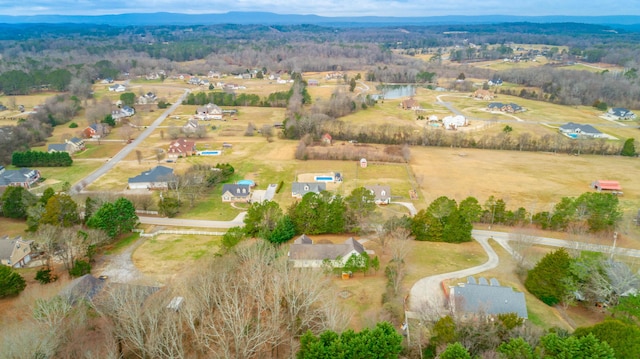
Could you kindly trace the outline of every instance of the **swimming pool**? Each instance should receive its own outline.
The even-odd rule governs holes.
[[[578,134],[574,133],[571,133],[567,134],[570,138],[575,139],[579,138],[578,137]]]
[[[332,176],[315,176],[315,181],[320,182],[330,182],[334,181],[334,177]]]
[[[202,155],[206,156],[219,155],[221,154],[221,151],[217,150],[206,150],[204,151],[200,151],[199,154]]]

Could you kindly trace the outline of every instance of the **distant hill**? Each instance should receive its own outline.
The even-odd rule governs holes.
[[[490,15],[482,16],[443,16],[421,17],[327,17],[312,15],[279,14],[264,12],[231,12],[219,14],[186,14],[160,12],[156,13],[134,13],[115,15],[85,16],[55,15],[16,16],[0,15],[0,23],[8,23],[12,24],[23,23],[57,23],[106,24],[114,26],[202,25],[221,24],[246,24],[279,25],[308,24],[344,27],[365,26],[431,25],[460,24],[485,24],[515,22],[552,23],[566,22],[607,25],[629,29],[633,31],[640,29],[640,16],[529,16]]]

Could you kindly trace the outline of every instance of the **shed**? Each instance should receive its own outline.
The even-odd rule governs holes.
[[[367,166],[367,162],[366,158],[361,158],[360,163],[360,167],[362,168],[366,168]]]
[[[622,188],[618,181],[608,180],[597,180],[592,183],[592,187],[597,190],[600,191],[604,190],[607,191],[618,191],[622,190]]]

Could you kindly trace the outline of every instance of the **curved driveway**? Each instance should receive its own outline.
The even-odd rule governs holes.
[[[444,310],[445,304],[445,297],[441,284],[443,280],[461,278],[481,273],[499,266],[499,258],[487,241],[491,238],[494,240],[513,256],[517,257],[519,254],[510,247],[508,243],[512,239],[508,233],[482,230],[472,230],[472,237],[483,247],[489,258],[485,263],[478,266],[447,273],[439,274],[423,278],[414,284],[410,292],[410,310],[414,312],[422,312],[426,309],[430,312],[437,315]],[[530,240],[533,244],[582,250],[640,258],[640,250],[570,241],[544,237],[531,237]]]
[[[170,114],[179,106],[189,93],[191,90],[186,89],[183,95],[171,106],[167,109],[133,141],[127,145],[111,159],[102,166],[74,185],[70,190],[71,194],[76,194],[82,191],[86,185],[90,184],[113,168],[117,163],[128,155],[150,135],[167,117]]]

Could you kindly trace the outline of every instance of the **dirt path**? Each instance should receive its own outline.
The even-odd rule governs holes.
[[[102,256],[94,271],[95,275],[100,276],[104,275],[108,276],[108,281],[118,283],[158,284],[155,281],[147,277],[137,269],[132,260],[132,254],[147,238],[141,237],[120,254],[106,255]]]

